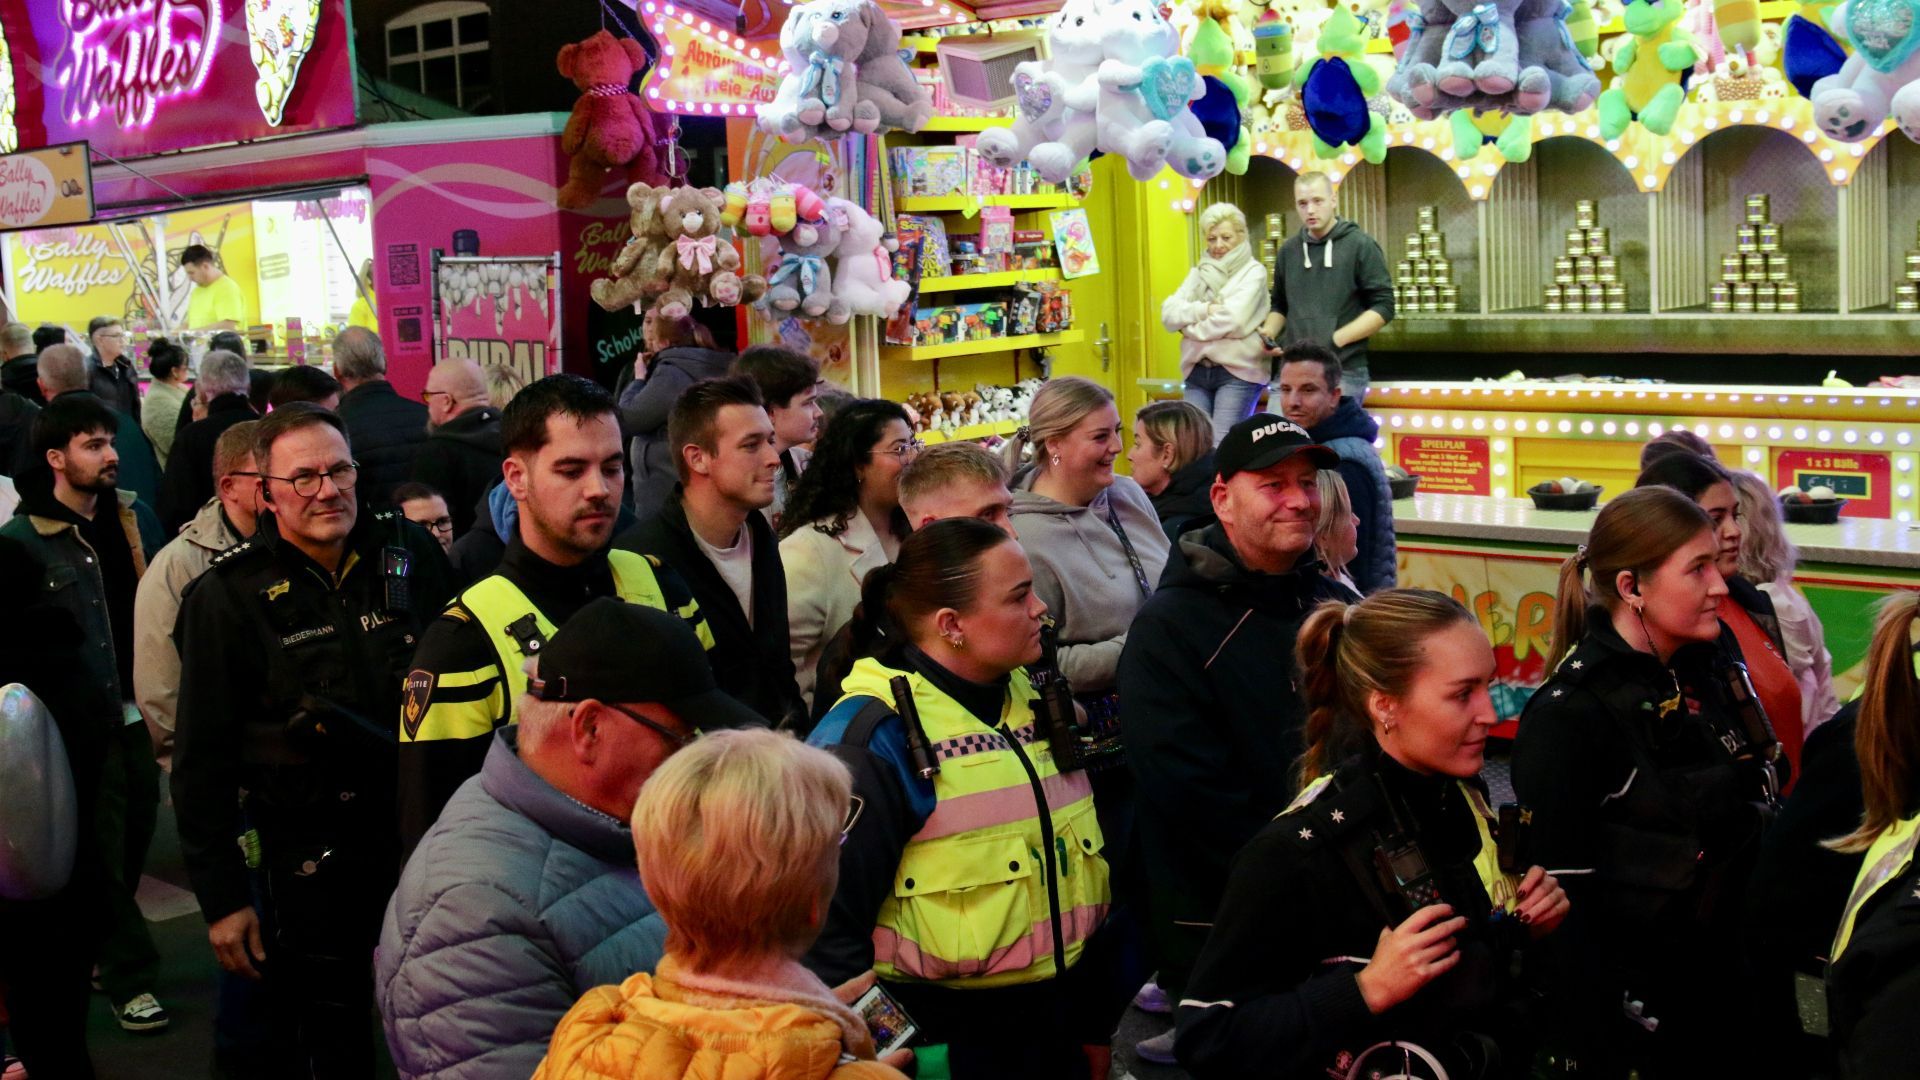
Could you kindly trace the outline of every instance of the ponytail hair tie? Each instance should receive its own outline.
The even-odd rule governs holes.
[[[1022,425],[1015,431],[1015,437],[1023,443],[1031,442],[1031,430],[1030,426]]]
[[[1574,556],[1577,568],[1584,570],[1589,566],[1589,558],[1587,552],[1587,547],[1584,543],[1577,547],[1575,555]]]

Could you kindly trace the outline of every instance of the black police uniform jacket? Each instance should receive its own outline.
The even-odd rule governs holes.
[[[1527,929],[1510,915],[1499,916],[1472,862],[1482,846],[1472,802],[1457,779],[1413,773],[1373,747],[1336,768],[1329,786],[1276,817],[1237,856],[1224,897],[1179,1009],[1176,1053],[1196,1077],[1320,1078],[1343,1075],[1367,1048],[1387,1040],[1408,1040],[1435,1053],[1456,1077],[1525,1076],[1531,1055],[1524,1014],[1533,994],[1524,983]],[[1462,953],[1454,968],[1384,1015],[1372,1014],[1355,979],[1374,951],[1381,931],[1404,920],[1402,900],[1386,892],[1373,870],[1375,851],[1397,834],[1395,813],[1435,874],[1442,898],[1469,922],[1456,939]],[[1500,1047],[1500,1060],[1488,1062],[1487,1041]]]
[[[398,871],[393,812],[396,730],[383,739],[338,716],[326,720],[327,735],[316,737],[289,728],[290,718],[325,702],[351,712],[379,733],[396,726],[408,662],[424,626],[443,608],[453,588],[442,548],[425,530],[390,511],[363,510],[348,540],[343,569],[331,573],[280,537],[273,513],[260,514],[257,535],[221,554],[185,592],[174,635],[183,659],[172,781],[183,855],[204,916],[210,923],[251,903],[248,869],[236,839],[244,832],[238,792],[327,829],[318,812],[339,810],[326,801],[351,803],[349,831],[394,865],[382,869],[389,879]],[[405,548],[409,572],[405,605],[388,604],[385,547]],[[342,790],[355,792],[352,800],[339,800]]]
[[[1603,607],[1589,608],[1586,634],[1531,699],[1522,715],[1511,759],[1515,794],[1531,811],[1532,860],[1551,868],[1591,869],[1591,873],[1562,878],[1572,904],[1556,997],[1575,1023],[1587,1028],[1588,1047],[1636,1034],[1621,1010],[1624,997],[1643,1002],[1645,1014],[1661,1020],[1651,1055],[1667,1061],[1754,1019],[1752,987],[1743,974],[1738,931],[1741,899],[1770,816],[1757,769],[1734,761],[1722,740],[1721,729],[1734,727],[1713,664],[1723,644],[1689,643],[1664,664],[1624,642]]]
[[[1858,909],[1846,948],[1829,967],[1826,980],[1829,1021],[1841,1078],[1863,1080],[1913,1075],[1920,1056],[1920,940],[1920,860],[1916,860],[1873,893]],[[1907,807],[1908,815],[1920,811],[1920,804]]]

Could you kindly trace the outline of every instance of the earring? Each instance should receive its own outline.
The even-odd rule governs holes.
[[[1053,466],[1058,467],[1061,463],[1061,458],[1056,454],[1051,456],[1050,461]]]
[[[945,639],[952,648],[959,649],[964,649],[964,635],[953,635]]]

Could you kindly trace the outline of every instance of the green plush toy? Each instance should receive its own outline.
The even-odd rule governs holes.
[[[1234,175],[1244,175],[1249,166],[1252,149],[1252,85],[1250,80],[1236,70],[1238,57],[1230,30],[1231,7],[1218,0],[1209,0],[1199,8],[1199,17],[1187,49],[1187,56],[1194,64],[1198,75],[1215,77],[1233,94],[1242,121],[1238,138],[1228,149],[1226,171]]]
[[[1342,60],[1350,73],[1362,99],[1370,100],[1381,94],[1382,82],[1380,74],[1365,59],[1366,41],[1361,23],[1345,5],[1337,5],[1321,28],[1317,43],[1318,58],[1306,70],[1303,86],[1312,81],[1316,69],[1329,60]],[[1379,112],[1369,109],[1368,129],[1356,145],[1364,159],[1375,164],[1384,162],[1388,140],[1386,118]],[[1311,139],[1316,157],[1331,158],[1339,156],[1342,148],[1325,143],[1316,132]]]
[[[1456,157],[1462,161],[1470,161],[1478,156],[1483,146],[1490,142],[1506,162],[1513,163],[1525,162],[1532,155],[1531,116],[1508,114],[1494,110],[1463,109],[1454,110],[1449,119]]]
[[[1686,7],[1677,0],[1631,0],[1624,9],[1623,20],[1632,38],[1621,43],[1613,59],[1617,78],[1598,100],[1601,133],[1606,140],[1617,139],[1636,118],[1649,131],[1659,135],[1670,134],[1686,94],[1682,76],[1694,67],[1702,55],[1691,35],[1679,23]]]

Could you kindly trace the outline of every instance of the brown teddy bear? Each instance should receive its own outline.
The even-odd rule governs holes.
[[[766,290],[766,280],[758,275],[739,276],[740,256],[731,243],[719,236],[721,196],[718,192],[688,187],[668,189],[659,195],[657,209],[667,240],[656,261],[655,277],[668,283],[657,304],[661,315],[677,319],[690,313],[696,297],[716,306],[732,306],[757,300]]]
[[[657,207],[661,194],[672,189],[642,182],[631,185],[626,194],[630,217],[630,237],[609,267],[609,277],[594,281],[590,287],[591,298],[604,309],[610,311],[636,305],[666,290],[669,281],[656,275],[659,255],[668,240]]]
[[[561,149],[571,157],[567,183],[557,192],[556,203],[563,209],[582,209],[594,203],[613,168],[629,167],[636,177],[665,184],[657,151],[663,121],[628,90],[634,73],[645,69],[649,58],[639,42],[601,30],[583,42],[563,46],[558,55],[558,69],[581,92],[561,137]]]

